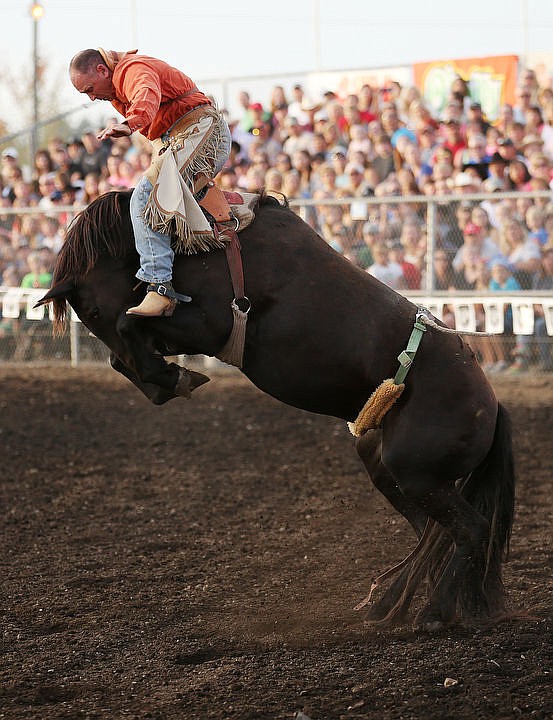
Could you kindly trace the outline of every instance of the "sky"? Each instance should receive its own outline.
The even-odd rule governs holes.
[[[422,61],[513,54],[525,57],[530,53],[553,51],[553,0],[461,0],[438,3],[434,0],[395,0],[389,3],[372,0],[281,0],[277,3],[255,3],[248,0],[211,0],[204,2],[157,0],[42,0],[44,14],[37,26],[37,48],[39,56],[47,60],[49,81],[54,84],[57,101],[62,112],[86,101],[72,89],[67,76],[67,65],[72,56],[83,48],[100,46],[119,50],[138,47],[141,52],[161,58],[182,69],[209,92],[224,94],[227,106],[236,101],[220,83],[231,78],[239,79],[231,87],[267,87],[279,83],[289,87],[305,72],[353,69],[368,69],[404,65]],[[33,44],[33,22],[30,15],[31,0],[0,0],[3,34],[0,50],[3,68],[9,67],[12,74],[32,72]],[[265,78],[261,86],[253,78]],[[2,73],[0,69],[0,93],[2,89]]]

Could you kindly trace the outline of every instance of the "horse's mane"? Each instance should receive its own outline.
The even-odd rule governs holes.
[[[102,195],[76,216],[67,230],[65,241],[57,257],[53,277],[54,285],[86,275],[94,266],[102,253],[106,253],[114,257],[124,256],[128,251],[133,234],[125,233],[123,219],[128,210],[130,196],[132,191],[113,191]]]
[[[114,257],[124,256],[128,250],[133,237],[132,233],[125,233],[123,219],[128,210],[129,201],[132,191],[113,191],[102,195],[79,213],[67,229],[65,240],[57,256],[53,274],[53,285],[75,282],[76,279],[85,275],[93,268],[101,254],[106,253]],[[52,299],[54,318],[53,325],[54,335],[62,335],[66,327],[68,310],[65,297],[59,296]]]

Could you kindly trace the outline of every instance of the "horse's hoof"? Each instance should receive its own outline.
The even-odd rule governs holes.
[[[379,602],[375,602],[367,605],[364,609],[366,611],[366,615],[365,619],[369,622],[379,622],[383,621],[390,612],[390,608],[381,606]]]
[[[434,620],[418,623],[420,628],[425,631],[429,633],[436,633],[440,632],[446,628],[446,624],[440,620]]]
[[[210,381],[209,377],[197,372],[181,367],[179,370],[179,378],[174,391],[176,395],[189,399],[193,390]]]
[[[455,615],[454,608],[450,607],[439,607],[429,604],[420,611],[415,620],[415,625],[421,629],[431,633],[437,633],[449,627],[455,620]]]
[[[369,625],[379,625],[389,627],[395,627],[404,624],[407,618],[408,612],[406,607],[391,606],[388,602],[383,603],[378,601],[366,606],[363,610],[366,614],[364,620]]]

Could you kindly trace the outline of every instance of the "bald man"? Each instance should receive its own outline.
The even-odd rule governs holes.
[[[189,154],[193,159],[187,166],[184,189],[185,206],[189,208],[199,227],[190,228],[190,218],[181,219],[183,213],[175,212],[169,219],[180,218],[182,233],[213,235],[213,231],[201,213],[193,215],[195,203],[194,194],[221,170],[230,153],[231,139],[229,128],[221,113],[214,108],[209,97],[199,90],[191,79],[179,70],[158,59],[138,54],[136,50],[122,53],[100,49],[85,49],[72,58],[69,68],[70,80],[76,89],[91,99],[109,101],[124,119],[102,130],[98,137],[102,139],[128,136],[137,131],[153,142],[152,166],[138,183],[131,197],[130,209],[137,250],[140,256],[140,268],[135,276],[148,284],[146,296],[138,306],[129,309],[126,313],[148,317],[171,315],[178,300],[185,300],[172,287],[172,271],[174,255],[170,236],[158,228],[168,226],[168,219],[161,217],[154,223],[155,208],[149,213],[152,191],[164,161],[164,149],[180,150],[188,141],[186,130],[192,121],[205,129],[205,142]]]

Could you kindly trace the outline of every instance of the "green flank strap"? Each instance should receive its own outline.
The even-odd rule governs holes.
[[[403,383],[410,369],[424,333],[425,333],[427,328],[425,324],[419,320],[420,316],[425,314],[424,309],[419,308],[415,319],[414,326],[407,344],[407,348],[401,352],[397,359],[399,360],[400,366],[394,378],[394,384],[398,385]]]

